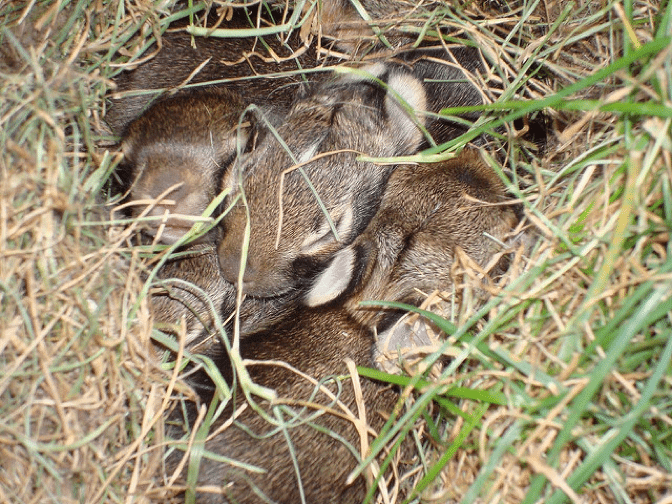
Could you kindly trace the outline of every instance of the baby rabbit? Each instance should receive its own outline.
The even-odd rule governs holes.
[[[483,164],[476,152],[465,150],[458,158],[435,165],[403,165],[392,174],[378,212],[366,229],[350,246],[340,250],[302,299],[310,308],[298,309],[293,305],[286,318],[271,329],[247,334],[240,341],[240,352],[244,359],[283,361],[320,382],[335,374],[346,374],[343,358],[350,357],[357,365],[373,366],[373,353],[378,343],[374,335],[377,330],[381,340],[400,313],[360,308],[359,302],[368,298],[419,304],[421,297],[415,289],[431,291],[448,287],[455,248],[460,247],[479,264],[484,265],[501,248],[494,239],[503,240],[516,224],[518,218],[505,197],[505,188],[496,175]],[[206,449],[219,455],[266,469],[264,474],[249,473],[224,463],[203,459],[198,483],[223,489],[223,495],[199,496],[199,503],[257,502],[251,488],[261,492],[274,502],[285,503],[300,502],[299,477],[307,502],[361,502],[366,487],[361,479],[349,486],[344,482],[358,461],[341,442],[324,433],[324,429],[331,430],[352,445],[357,446],[358,436],[353,425],[342,418],[332,400],[320,393],[313,395],[314,385],[285,367],[252,363],[247,368],[254,382],[276,390],[281,404],[331,406],[331,410],[310,421],[322,429],[298,422],[287,431],[298,463],[298,470],[293,466],[286,435],[264,420],[248,407],[237,419],[244,427],[233,424],[207,442]],[[397,396],[394,390],[379,383],[362,378],[361,386],[369,424],[376,432],[383,425],[385,414],[392,410]],[[355,411],[355,400],[350,384],[344,384],[340,398],[350,410]],[[226,355],[220,355],[219,365],[230,384],[232,377]],[[401,346],[410,343],[406,334],[397,343]],[[312,414],[314,406],[309,406],[303,415]],[[263,402],[264,410],[271,412],[271,405]]]
[[[154,236],[160,233],[159,240],[167,244],[174,243],[190,230],[196,217],[200,217],[217,194],[218,181],[224,174],[238,152],[244,150],[250,131],[249,122],[238,127],[244,107],[239,97],[229,90],[219,88],[170,98],[156,103],[130,125],[122,143],[124,160],[117,174],[128,192],[128,199],[144,202],[131,207],[131,216],[136,217],[142,214],[157,218],[149,222],[148,234]]]
[[[295,103],[277,133],[285,142],[280,144],[275,135],[267,134],[254,151],[240,159],[224,180],[223,186],[244,195],[243,204],[236,205],[223,220],[224,236],[219,246],[220,262],[225,279],[234,283],[241,267],[241,245],[248,218],[251,232],[243,282],[243,292],[256,297],[272,297],[305,287],[328,263],[336,252],[351,243],[365,228],[377,209],[388,178],[395,168],[394,164],[377,164],[359,159],[361,155],[384,158],[413,154],[430,142],[423,130],[439,144],[457,136],[466,129],[463,125],[432,116],[424,117],[420,111],[438,112],[447,105],[473,105],[481,103],[480,93],[466,81],[463,72],[444,60],[435,61],[436,50],[417,50],[385,63],[379,62],[320,86],[312,95]],[[475,55],[464,51],[460,56]]]
[[[358,300],[392,300],[418,305],[423,301],[425,293],[448,288],[452,282],[451,271],[455,250],[458,246],[477,264],[483,267],[502,249],[502,244],[513,231],[519,220],[519,206],[514,208],[506,194],[506,187],[492,169],[484,164],[477,150],[465,149],[459,156],[443,162],[423,165],[402,165],[390,177],[379,210],[365,231],[349,246],[337,252],[328,267],[319,274],[303,301],[310,307],[321,306],[345,295],[345,307],[357,322],[371,324],[379,314],[379,310],[367,310],[357,306]],[[505,260],[491,273],[495,275],[503,273]],[[359,293],[356,297],[347,297],[353,290]]]
[[[173,244],[190,230],[196,218],[201,216],[218,192],[218,181],[229,168],[238,151],[244,149],[253,130],[252,121],[239,122],[244,107],[237,95],[224,88],[215,88],[173,97],[157,102],[130,125],[122,144],[124,160],[117,173],[128,196],[130,217],[153,217],[143,229],[144,233],[164,244]],[[236,289],[221,275],[214,243],[219,239],[217,226],[203,237],[193,241],[182,253],[188,256],[169,260],[159,270],[157,283],[169,288],[166,293],[155,293],[152,297],[152,310],[155,322],[165,325],[179,324],[182,318],[186,319],[186,345],[202,342],[206,335],[215,333],[212,306],[203,295],[208,297],[223,320],[229,320],[236,309]],[[294,298],[290,295],[271,299],[246,299],[240,309],[243,332],[268,327],[282,316]],[[228,324],[227,329],[231,331],[234,324]]]
[[[406,325],[395,325],[403,313],[397,310],[358,306],[361,300],[397,301],[419,306],[431,292],[449,290],[453,282],[452,269],[458,247],[472,260],[494,277],[503,273],[508,266],[508,255],[504,255],[492,266],[493,258],[505,252],[521,216],[521,205],[513,205],[506,194],[506,188],[494,171],[483,163],[477,151],[466,149],[456,158],[439,163],[415,166],[402,164],[391,176],[378,212],[364,232],[349,246],[337,252],[329,265],[319,274],[302,302],[316,308],[340,299],[344,308],[356,321],[376,329],[378,351],[402,349],[431,343],[423,334],[410,334]]]
[[[229,459],[259,467],[267,472],[262,474],[250,472],[224,462],[203,458],[199,469],[198,484],[213,487],[218,493],[198,492],[198,503],[228,503],[249,504],[264,501],[263,495],[272,502],[293,504],[301,501],[301,492],[308,503],[327,503],[362,502],[366,488],[364,479],[360,477],[351,485],[346,484],[347,475],[358,465],[361,441],[357,428],[346,415],[351,411],[357,418],[361,416],[352,382],[344,381],[340,386],[332,377],[349,374],[343,359],[350,358],[358,365],[371,366],[374,336],[366,327],[353,321],[343,310],[335,308],[324,310],[306,310],[268,330],[241,338],[240,353],[244,359],[255,359],[246,365],[254,383],[275,389],[279,399],[274,405],[255,399],[272,418],[281,418],[292,425],[285,432],[264,419],[248,405],[230,426],[215,435],[204,444],[206,450]],[[388,386],[360,377],[366,424],[377,433],[393,408],[398,396],[397,392]],[[325,390],[315,391],[315,383],[277,362],[283,362],[322,383]],[[231,376],[226,358],[218,363],[231,384]],[[239,392],[229,412],[238,407],[244,396]],[[181,455],[177,453],[169,462],[169,469],[175,467]],[[293,465],[290,445],[298,465]],[[275,363],[257,363],[270,360]],[[211,428],[217,429],[221,421]]]
[[[238,151],[244,147],[251,130],[248,123],[238,124],[244,108],[238,95],[222,88],[201,90],[187,95],[175,96],[155,103],[129,126],[121,145],[125,158],[115,174],[120,180],[120,191],[127,194],[127,212],[131,218],[151,217],[141,229],[146,234],[164,244],[172,244],[184,237],[217,195],[217,181],[228,168]],[[216,252],[212,245],[218,232],[217,228],[190,244],[186,252],[189,256],[169,260],[158,270],[156,283],[164,287],[164,291],[154,292],[151,298],[152,313],[155,322],[171,333],[171,325],[179,326],[183,318],[186,322],[186,346],[202,339],[203,331],[214,332],[213,309],[230,313],[235,307],[236,289],[221,276]]]

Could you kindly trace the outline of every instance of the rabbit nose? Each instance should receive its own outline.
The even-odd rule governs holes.
[[[219,254],[219,261],[222,275],[230,284],[237,284],[240,269],[241,255],[228,253],[228,254]]]
[[[237,254],[232,254],[220,254],[219,260],[222,276],[230,283],[237,286],[241,267],[241,256]],[[255,280],[258,276],[257,269],[254,265],[254,261],[251,261],[249,257],[244,267],[243,282],[244,291],[246,286],[251,287],[255,285]]]

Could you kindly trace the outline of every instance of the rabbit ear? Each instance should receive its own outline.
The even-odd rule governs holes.
[[[427,102],[425,90],[422,82],[406,71],[391,74],[388,83],[388,90],[385,101],[385,107],[390,127],[396,131],[395,141],[397,148],[397,152],[401,155],[415,153],[422,143],[424,138],[420,126],[425,127],[425,122],[421,113],[427,110]]]
[[[364,81],[370,81],[382,82],[383,86],[375,85],[377,95],[381,97],[380,108],[380,115],[385,118],[385,123],[390,134],[387,140],[394,149],[394,155],[406,155],[415,153],[424,140],[421,128],[425,126],[425,116],[415,113],[427,111],[428,101],[423,82],[412,74],[407,67],[392,63],[377,62],[362,68],[362,72],[352,75],[347,75],[340,80],[341,84],[349,84]]]
[[[331,227],[327,220],[323,219],[319,228],[314,232],[308,235],[301,244],[300,250],[301,254],[308,255],[317,255],[324,252],[324,249],[329,249],[334,241],[334,235]],[[354,213],[354,209],[347,203],[331,215],[334,222],[336,231],[339,237],[348,238],[353,234],[353,229],[356,224]]]
[[[310,307],[323,306],[351,292],[361,283],[367,269],[368,258],[371,256],[370,247],[363,244],[355,243],[354,244],[338,252],[327,267],[318,275],[304,298],[304,304]]]

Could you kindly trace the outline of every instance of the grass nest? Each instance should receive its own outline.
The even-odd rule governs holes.
[[[524,205],[529,248],[517,250],[511,268],[483,301],[477,301],[474,273],[468,268],[459,271],[454,289],[441,297],[452,301],[435,324],[447,331],[437,349],[407,380],[418,392],[408,397],[405,432],[423,452],[412,470],[398,477],[409,491],[404,502],[601,503],[672,503],[672,251],[669,239],[672,226],[672,6],[665,2],[545,2],[456,2],[425,15],[422,2],[379,26],[419,37],[440,30],[479,47],[491,65],[484,128],[503,123],[508,131],[489,159]],[[65,1],[4,2],[0,8],[0,234],[0,502],[172,502],[181,490],[164,468],[164,418],[175,396],[193,397],[174,369],[162,362],[153,342],[161,333],[153,325],[145,278],[148,260],[132,243],[135,225],[113,220],[104,187],[121,156],[103,121],[114,75],[152,55],[151,44],[177,18],[199,27],[209,13],[225,21],[229,7],[224,3]],[[318,44],[319,24],[300,18],[279,21],[300,32],[307,44]],[[525,140],[531,119],[544,122],[547,136],[544,148]],[[401,494],[373,495],[375,502],[403,502]],[[430,365],[442,354],[452,358],[442,369]],[[317,50],[328,58],[329,46]]]

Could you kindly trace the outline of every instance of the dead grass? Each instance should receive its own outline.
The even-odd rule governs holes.
[[[424,459],[401,480],[419,491],[408,502],[489,502],[672,503],[672,421],[670,357],[672,341],[672,264],[669,237],[672,221],[671,6],[654,2],[512,2],[509,9],[475,3],[444,13],[444,32],[467,36],[490,57],[492,80],[502,85],[490,95],[499,104],[489,121],[522,115],[521,99],[533,117],[543,109],[550,122],[549,143],[543,152],[515,140],[516,131],[510,130],[507,147],[497,152],[516,183],[511,188],[525,202],[528,233],[539,238],[530,250],[520,251],[514,266],[485,304],[472,301],[477,287],[467,274],[448,296],[460,301],[445,313],[456,328],[440,351],[453,359],[408,405],[409,419],[418,418],[410,434],[423,449]],[[170,502],[177,490],[163,475],[163,417],[174,386],[189,394],[161,365],[150,343],[154,330],[140,275],[145,261],[128,243],[134,229],[112,222],[101,203],[101,189],[118,157],[101,123],[112,74],[141,54],[169,20],[173,1],[159,7],[148,2],[6,3],[0,7],[0,136],[1,142],[0,259],[0,502]],[[403,22],[427,20],[417,11]],[[466,389],[476,390],[476,399],[459,396]],[[492,394],[504,394],[505,403],[497,406]]]

